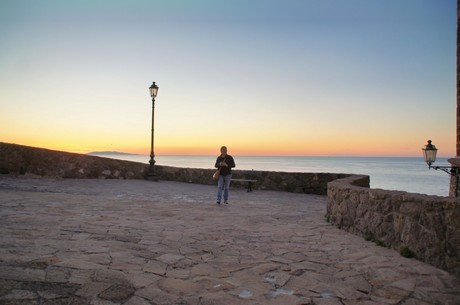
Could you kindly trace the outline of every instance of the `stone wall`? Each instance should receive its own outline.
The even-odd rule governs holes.
[[[460,278],[460,203],[455,198],[426,195],[377,189],[370,189],[365,185],[367,177],[355,175],[328,183],[327,200],[327,212],[326,216],[329,222],[348,231],[374,241],[378,244],[411,254],[418,259],[453,273]]]
[[[65,178],[91,178],[114,179],[144,179],[148,170],[148,164],[99,157],[44,149],[0,142],[0,173],[18,175],[32,175]],[[258,180],[253,189],[273,190],[280,191],[326,195],[327,191],[327,183],[333,180],[349,176],[349,174],[321,173],[295,173],[260,171],[250,171],[234,170],[233,177]],[[166,180],[202,184],[215,184],[211,177],[215,169],[200,169],[173,167],[157,165],[156,172],[158,180]],[[233,182],[231,187],[246,187],[243,183]]]
[[[450,197],[459,197],[460,199],[459,192],[460,192],[459,181],[460,180],[458,175],[456,175],[450,177],[449,196]],[[456,157],[457,158],[451,158],[447,161],[452,165],[450,166],[454,168],[454,167],[459,169],[460,167],[460,158]]]
[[[0,173],[18,175],[32,175],[65,178],[107,178],[142,179],[147,169],[145,164],[98,157],[31,147],[13,144],[0,143]]]
[[[323,195],[327,195],[327,183],[336,179],[349,176],[349,174],[321,173],[294,173],[266,171],[255,171],[233,170],[232,178],[239,179],[248,179],[257,180],[252,189],[282,191],[300,193],[314,194]],[[163,166],[156,166],[156,172],[160,180],[166,180],[204,184],[215,184],[211,177],[216,169],[204,169],[182,168]],[[232,182],[232,188],[245,187],[246,183]]]

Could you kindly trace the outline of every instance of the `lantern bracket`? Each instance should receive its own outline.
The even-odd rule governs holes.
[[[457,167],[445,166],[433,166],[429,165],[429,169],[441,170],[452,176],[456,176],[460,173],[459,172]]]

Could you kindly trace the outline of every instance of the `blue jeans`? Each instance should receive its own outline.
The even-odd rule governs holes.
[[[228,175],[223,175],[219,176],[218,182],[217,201],[219,201],[220,202],[222,198],[222,191],[223,193],[224,201],[226,202],[228,201],[229,193],[229,189],[232,175],[230,174]]]

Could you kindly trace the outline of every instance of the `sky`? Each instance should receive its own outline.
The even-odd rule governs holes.
[[[97,151],[118,151],[143,154],[150,154],[152,103],[148,88],[154,80],[159,87],[155,103],[154,128],[154,154],[159,155],[217,155],[224,144],[232,155],[357,156],[421,156],[421,149],[430,138],[441,156],[455,157],[456,117],[456,47],[457,9],[455,0],[134,0],[127,1],[113,0],[0,0],[0,142],[82,153]]]

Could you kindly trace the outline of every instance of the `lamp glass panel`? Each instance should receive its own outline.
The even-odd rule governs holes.
[[[424,149],[424,154],[425,162],[430,164],[435,162],[436,159],[437,149]]]
[[[153,89],[151,86],[150,91],[150,93],[151,97],[155,97],[157,96],[158,88],[153,87]]]

